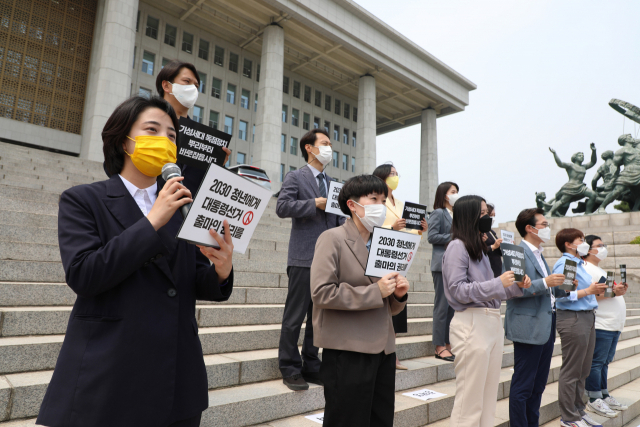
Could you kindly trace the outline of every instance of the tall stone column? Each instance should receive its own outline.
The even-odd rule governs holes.
[[[356,174],[371,174],[376,166],[376,87],[375,78],[370,75],[365,75],[359,78],[358,109],[356,167]]]
[[[283,76],[284,58],[284,29],[274,24],[267,27],[263,34],[263,38],[261,62],[261,76],[258,94],[258,106],[256,120],[256,146],[254,150],[254,164],[266,171],[271,180],[273,191],[278,191],[281,185],[280,179],[280,166],[281,162],[280,143],[282,128]]]
[[[99,0],[98,4],[86,94],[83,118],[82,135],[81,157],[96,161],[104,161],[101,133],[107,120],[117,106],[130,96],[136,22],[139,0]]]
[[[438,183],[438,166],[437,143],[436,112],[433,108],[422,109],[421,122],[421,138],[420,161],[420,190],[419,195],[420,203],[431,207],[433,204]]]

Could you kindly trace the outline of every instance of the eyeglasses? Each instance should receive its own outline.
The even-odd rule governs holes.
[[[542,222],[544,223],[536,224],[535,226],[537,229],[537,226],[543,226],[541,227],[546,228],[550,226],[551,225],[547,222]]]
[[[396,176],[400,178],[401,176],[396,172],[392,172],[388,175],[391,176]]]
[[[607,244],[601,244],[597,245],[593,245],[592,247],[593,249],[600,248],[606,248],[608,247]]]

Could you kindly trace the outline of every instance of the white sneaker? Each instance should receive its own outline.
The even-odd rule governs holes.
[[[565,421],[561,419],[560,422],[560,426],[563,427],[589,427],[585,422],[581,420],[577,421]]]
[[[587,427],[591,426],[592,427],[603,427],[601,424],[594,420],[587,414],[585,413],[586,414],[582,415],[582,420]]]
[[[586,410],[608,418],[614,418],[618,416],[618,412],[614,411],[601,399],[597,399],[593,402],[588,402],[586,406]],[[591,423],[588,420],[587,423]],[[596,423],[595,425],[600,425]]]
[[[624,405],[623,405],[619,402],[613,397],[609,395],[604,400],[604,401],[609,407],[610,408],[614,410],[624,410],[628,409],[628,406]]]

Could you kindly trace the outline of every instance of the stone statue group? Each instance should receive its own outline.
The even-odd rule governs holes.
[[[574,153],[571,158],[571,163],[562,161],[553,148],[549,148],[558,166],[566,170],[569,178],[568,182],[562,186],[553,199],[546,201],[546,193],[536,193],[536,203],[538,207],[544,209],[546,215],[553,217],[560,217],[566,215],[571,203],[579,201],[578,208],[572,209],[573,213],[604,214],[607,206],[615,200],[627,202],[632,211],[640,211],[640,139],[634,139],[631,134],[624,134],[618,138],[618,144],[622,147],[615,152],[609,150],[602,153],[601,157],[604,162],[598,169],[591,183],[591,189],[583,182],[587,170],[595,166],[597,161],[596,148],[594,143],[590,144],[591,154],[589,163],[583,164],[585,157],[582,152]],[[612,99],[608,105],[632,120],[640,124],[640,108],[620,100]],[[597,184],[602,178],[602,184]]]

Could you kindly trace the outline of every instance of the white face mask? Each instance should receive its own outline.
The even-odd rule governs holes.
[[[317,160],[324,166],[325,166],[331,162],[333,155],[332,147],[328,146],[318,146],[320,147],[315,147],[319,149],[319,154],[317,154],[313,153]]]
[[[495,217],[492,217],[492,228],[496,225],[496,221]]]
[[[450,194],[447,196],[449,203],[452,207],[456,204],[454,203],[462,196],[458,193],[454,194]]]
[[[198,98],[198,88],[194,85],[183,85],[175,83],[172,83],[172,94],[185,108],[190,109],[194,106]]]
[[[545,227],[544,229],[540,229],[534,228],[537,232],[537,236],[545,243],[551,240],[551,231],[550,227]]]
[[[595,254],[596,257],[602,261],[603,260],[607,258],[608,252],[607,248],[605,247],[600,247],[598,248],[597,249],[597,254]]]
[[[579,256],[585,256],[587,255],[590,248],[589,244],[585,242],[584,242],[577,245],[576,250]]]
[[[362,205],[354,201],[354,203],[364,208],[365,212],[364,217],[361,217],[356,214],[362,223],[369,232],[373,231],[374,227],[381,227],[384,223],[386,215],[387,207],[383,204],[378,204]]]

